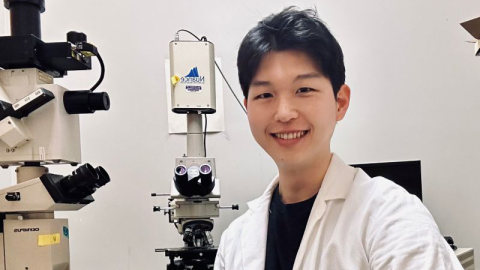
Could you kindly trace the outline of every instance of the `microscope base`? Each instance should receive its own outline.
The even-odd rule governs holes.
[[[3,220],[3,231],[0,235],[0,242],[3,242],[1,247],[5,250],[1,254],[0,259],[3,263],[0,268],[5,270],[24,269],[53,270],[53,269],[70,270],[68,223],[67,219],[27,219],[21,220],[8,218]]]

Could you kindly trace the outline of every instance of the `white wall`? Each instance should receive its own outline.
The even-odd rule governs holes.
[[[168,136],[163,62],[168,54],[168,44],[176,30],[184,27],[215,42],[217,56],[222,58],[224,72],[239,95],[240,91],[236,75],[236,53],[243,35],[262,17],[290,5],[292,1],[227,1],[85,0],[81,3],[61,0],[47,0],[47,12],[42,15],[44,41],[61,41],[69,29],[87,32],[89,40],[98,46],[107,66],[106,78],[100,89],[109,91],[112,103],[111,111],[81,117],[83,161],[105,166],[113,181],[95,194],[97,201],[78,212],[59,214],[70,218],[72,269],[112,270],[163,269],[167,261],[162,254],[154,254],[154,248],[179,246],[183,241],[164,215],[152,212],[152,205],[166,205],[166,199],[150,198],[149,193],[168,191],[175,157],[185,152],[185,136]],[[472,0],[460,1],[425,0],[421,1],[340,1],[327,0],[323,1],[294,1],[301,7],[317,7],[320,17],[328,23],[344,50],[347,72],[347,82],[353,90],[352,104],[345,120],[338,125],[332,148],[348,163],[422,159],[424,200],[445,235],[452,235],[459,246],[480,248],[480,214],[476,208],[480,203],[478,173],[480,158],[479,86],[480,82],[480,58],[473,57],[473,45],[464,42],[472,38],[458,23],[480,16],[480,2]],[[246,202],[258,196],[275,174],[275,165],[253,140],[245,116],[229,92],[225,92],[226,132],[208,137],[208,152],[217,159],[218,174],[222,181],[222,204],[240,203],[240,212],[225,211],[216,224],[214,236],[217,242],[221,233],[233,219],[246,210]],[[97,80],[99,70],[97,64],[92,72],[71,72],[68,78],[56,81],[71,89],[86,89]],[[68,173],[72,168],[58,167],[50,171]],[[0,30],[3,19],[0,11]]]

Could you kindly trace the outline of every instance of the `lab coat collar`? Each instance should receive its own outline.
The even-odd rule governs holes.
[[[319,193],[324,200],[326,201],[338,199],[345,199],[347,196],[353,180],[355,176],[355,169],[346,164],[333,152],[331,160],[323,181]],[[274,190],[278,183],[278,174],[269,185],[261,197],[247,203],[250,210],[254,211],[262,210],[264,205],[269,204]]]
[[[278,183],[278,174],[266,189],[262,196],[248,203],[251,213],[243,224],[242,235],[240,240],[241,244],[243,269],[264,269],[265,266],[266,246],[268,226],[268,210],[271,198],[275,188]],[[347,165],[335,154],[333,154],[322,185],[313,207],[317,211],[312,211],[304,234],[311,234],[316,220],[320,220],[326,208],[326,200],[345,199],[349,191],[355,175],[355,169]],[[306,244],[303,240],[298,252],[304,252],[307,248]],[[298,269],[301,262],[296,260],[294,269]]]
[[[334,153],[333,153],[330,165],[323,180],[321,188],[319,192],[326,201],[338,199],[346,199],[349,192],[355,176],[356,170],[352,167],[346,164]]]

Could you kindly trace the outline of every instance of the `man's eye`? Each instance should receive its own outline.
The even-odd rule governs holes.
[[[254,99],[263,99],[272,97],[274,96],[270,93],[264,93],[262,94],[261,94],[255,97],[257,98]]]
[[[301,87],[303,88],[299,88],[296,93],[306,93],[310,92],[315,91],[313,88],[305,87]]]

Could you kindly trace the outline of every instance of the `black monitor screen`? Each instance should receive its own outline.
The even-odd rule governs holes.
[[[350,166],[361,168],[371,177],[381,176],[386,178],[392,181],[406,189],[410,193],[415,195],[422,200],[421,166],[421,161],[402,161],[400,162],[372,163],[366,164],[355,164]]]

